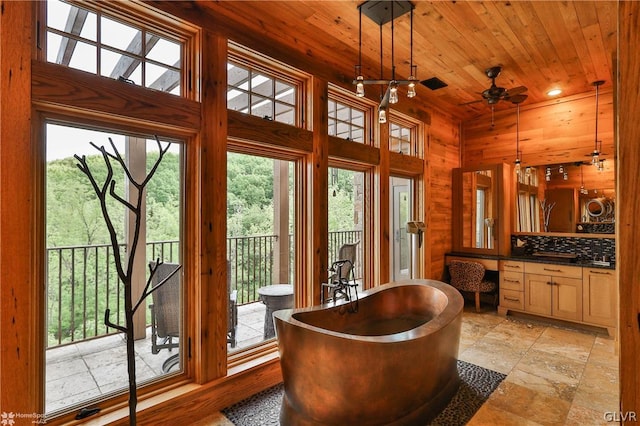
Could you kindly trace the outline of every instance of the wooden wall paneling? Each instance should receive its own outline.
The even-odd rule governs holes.
[[[523,165],[557,164],[565,162],[590,161],[589,154],[593,151],[595,136],[595,92],[544,103],[531,105],[521,104],[520,117],[520,147]],[[463,167],[503,163],[514,163],[516,147],[516,119],[515,108],[495,114],[493,127],[491,124],[491,113],[463,123]],[[598,139],[603,141],[601,150],[610,161],[614,159],[613,106],[612,91],[599,93]]]
[[[229,137],[241,141],[247,141],[250,143],[263,140],[268,140],[271,147],[275,145],[288,150],[303,153],[308,153],[312,151],[312,132],[308,130],[246,114],[230,110],[228,112],[228,129]]]
[[[308,192],[307,212],[307,226],[304,231],[307,236],[306,240],[309,245],[307,251],[311,256],[311,264],[304,282],[306,286],[311,286],[309,293],[312,304],[319,304],[321,300],[321,283],[326,281],[328,277],[328,197],[328,167],[329,163],[328,148],[328,84],[326,80],[315,77],[311,79],[311,103],[313,138],[313,150],[307,162],[309,170],[307,170],[308,178],[311,188]]]
[[[201,137],[202,157],[200,189],[201,205],[201,253],[200,258],[201,272],[200,281],[195,283],[197,290],[196,326],[199,333],[195,338],[196,367],[195,372],[196,382],[203,383],[225,375],[227,364],[226,340],[227,330],[226,318],[227,304],[227,260],[226,248],[227,226],[226,222],[227,178],[227,110],[226,106],[227,86],[226,59],[227,39],[205,30],[203,38],[202,125]]]
[[[637,368],[637,363],[640,358],[640,287],[637,280],[640,275],[640,253],[636,244],[640,239],[640,227],[637,220],[637,214],[640,209],[640,181],[638,177],[638,165],[640,161],[640,123],[637,118],[640,113],[640,79],[640,58],[636,53],[640,40],[640,2],[624,1],[619,2],[619,70],[617,90],[618,98],[618,147],[617,216],[618,220],[617,255],[620,309],[619,327],[620,339],[620,367],[619,376],[621,388],[621,412],[640,412],[640,374]],[[624,424],[635,423],[635,419],[627,419]]]
[[[33,38],[35,31],[32,25],[35,2],[2,2],[0,17],[0,233],[0,299],[2,303],[0,314],[0,412],[31,413],[42,413],[44,408],[42,385],[44,381],[43,315],[42,268],[35,263],[41,259],[36,252],[44,243],[35,243],[37,230],[42,231],[42,225],[34,223],[34,212],[38,204],[34,188],[37,177],[31,133],[31,65]]]
[[[391,277],[390,264],[391,264],[390,251],[391,238],[390,209],[390,153],[388,148],[389,132],[389,122],[385,124],[380,124],[378,128],[378,141],[380,141],[380,162],[374,171],[377,189],[374,202],[374,224],[373,229],[378,230],[375,234],[374,253],[373,258],[378,260],[374,266],[374,277],[373,282],[374,286],[390,282]]]
[[[426,240],[430,246],[431,254],[429,258],[431,272],[429,278],[442,280],[445,267],[445,253],[452,251],[452,169],[460,166],[460,122],[456,119],[442,113],[432,112],[432,123],[429,127],[428,152],[429,185],[427,189],[428,195],[428,216]]]
[[[200,125],[200,103],[170,94],[152,90],[55,64],[35,60],[32,65],[33,69],[33,101],[38,105],[70,106],[88,111],[99,111],[99,116],[103,118],[107,115],[121,116],[125,110],[127,117],[146,122],[152,121],[157,128],[160,122],[176,128],[197,129]]]

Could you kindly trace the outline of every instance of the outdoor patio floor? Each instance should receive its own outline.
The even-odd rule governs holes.
[[[123,391],[128,387],[128,381],[125,340],[123,334],[116,334],[52,348],[46,351],[46,413],[50,414],[76,405],[84,401],[85,403],[77,407],[89,406],[93,400],[107,394]],[[257,302],[238,306],[238,325],[236,337],[237,345],[232,351],[239,350],[263,341],[265,313],[266,308],[263,303]],[[151,351],[151,330],[147,328],[147,338],[135,341],[136,361],[136,377],[139,384],[162,375],[162,364],[169,357],[178,352],[176,348],[171,351],[165,349],[154,355]]]

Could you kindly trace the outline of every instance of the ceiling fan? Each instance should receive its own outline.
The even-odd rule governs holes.
[[[465,105],[483,101],[490,105],[494,105],[502,100],[514,103],[519,103],[525,100],[527,95],[522,94],[528,90],[525,86],[520,86],[509,89],[497,86],[495,81],[501,72],[502,68],[501,66],[495,66],[485,70],[485,73],[490,80],[491,78],[491,86],[487,89],[480,93],[483,98],[462,104],[459,105]]]

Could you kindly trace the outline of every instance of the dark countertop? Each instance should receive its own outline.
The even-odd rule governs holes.
[[[576,259],[575,261],[566,259],[554,259],[546,257],[539,257],[530,255],[514,256],[505,256],[485,254],[460,252],[450,252],[445,255],[463,257],[498,260],[510,260],[523,261],[537,263],[554,264],[585,267],[603,269],[615,270],[615,264],[613,261],[610,265],[594,264],[592,260],[580,259]]]

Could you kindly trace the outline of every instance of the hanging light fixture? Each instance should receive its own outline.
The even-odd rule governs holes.
[[[517,99],[512,102],[516,104],[517,109],[516,114],[516,152],[515,169],[516,175],[520,175],[521,171],[521,156],[522,152],[520,151],[519,144],[519,113],[520,109],[519,107],[520,103],[524,101],[527,97],[527,95],[524,95]],[[492,107],[492,114],[493,112],[493,105]],[[493,124],[493,117],[492,122]]]
[[[359,52],[358,63],[355,67],[356,77],[352,82],[356,87],[356,95],[362,98],[365,94],[365,85],[379,85],[387,88],[381,95],[381,102],[378,109],[378,118],[380,123],[386,123],[386,117],[389,104],[394,104],[399,101],[398,90],[399,85],[408,85],[407,97],[411,98],[416,96],[415,86],[417,81],[416,74],[417,66],[413,64],[413,12],[414,6],[409,0],[396,0],[388,2],[368,0],[358,6],[359,12]],[[380,67],[381,71],[379,79],[365,79],[362,73],[362,13],[380,26]],[[405,80],[396,78],[394,34],[394,20],[408,12],[410,13],[410,64],[409,77]],[[384,79],[382,28],[387,22],[391,22],[391,79]]]
[[[591,155],[592,159],[592,163],[599,171],[603,167],[601,164],[601,158],[600,160],[602,141],[598,141],[598,111],[599,91],[599,87],[606,81],[600,80],[591,83],[595,86],[596,90],[595,101],[596,99],[595,124],[595,132],[594,149]]]
[[[584,195],[588,194],[588,190],[586,188],[585,190],[584,182],[583,167],[582,169],[583,164],[581,163],[580,163],[581,181],[581,186],[579,192]]]

